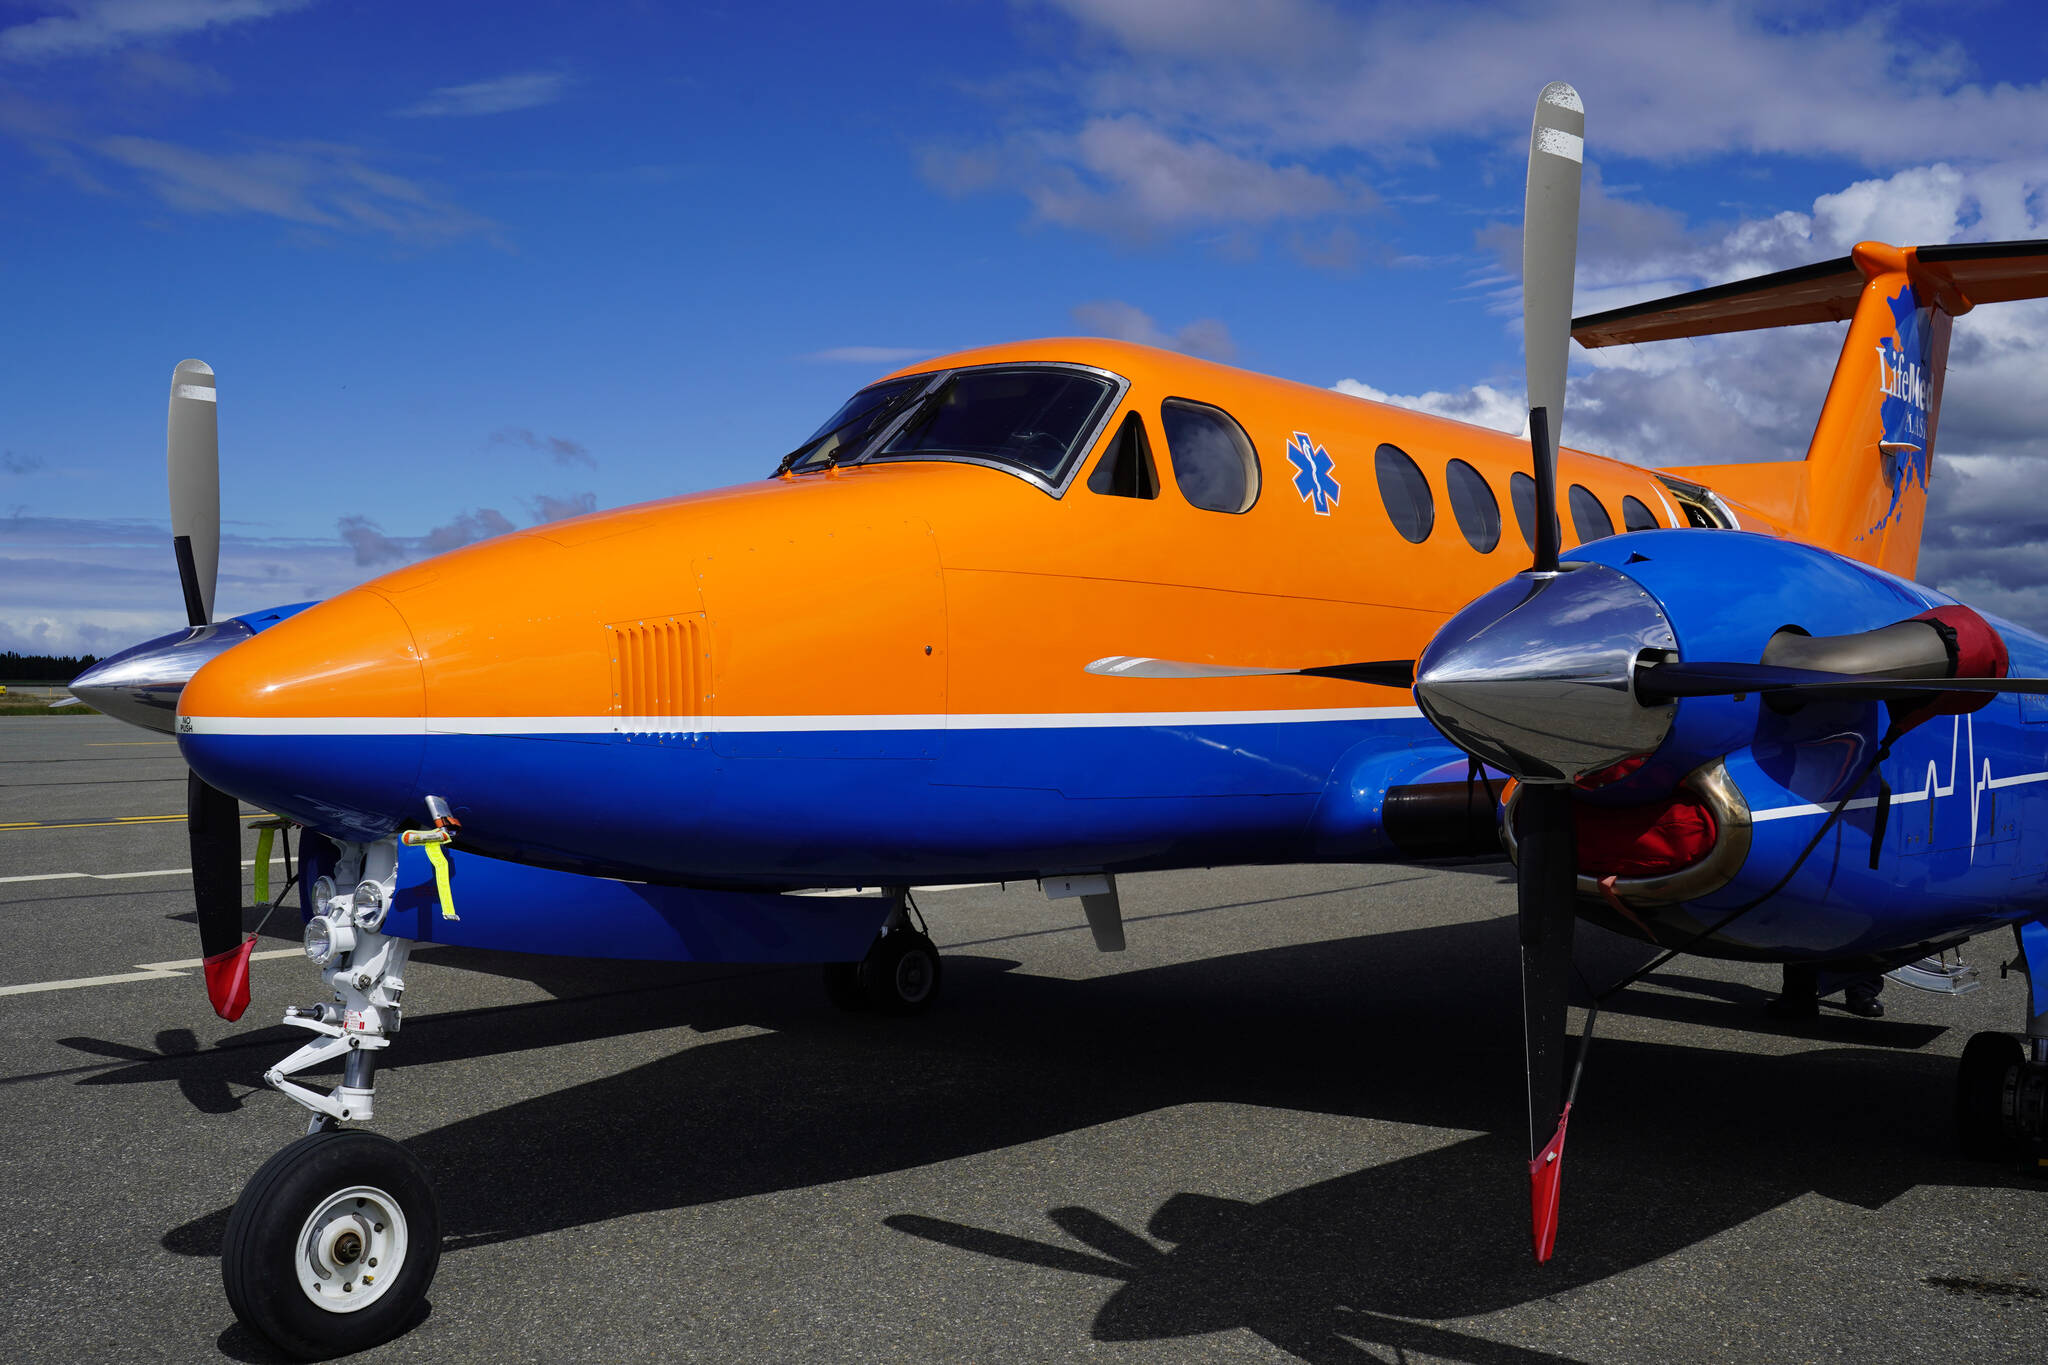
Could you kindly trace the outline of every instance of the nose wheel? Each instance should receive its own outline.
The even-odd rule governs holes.
[[[333,1129],[310,1134],[277,1153],[252,1177],[232,1211],[223,1243],[223,1275],[228,1299],[239,1320],[299,1359],[321,1359],[357,1352],[390,1339],[412,1325],[436,1270],[442,1241],[439,1213],[425,1168],[399,1143],[361,1130]]]

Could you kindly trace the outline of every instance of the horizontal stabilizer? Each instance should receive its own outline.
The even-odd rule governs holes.
[[[1699,290],[1574,319],[1572,335],[1587,348],[1849,319],[1855,311],[1867,278],[1851,256]],[[1922,246],[1910,252],[1923,273],[1952,284],[1967,303],[1947,311],[1958,314],[1972,305],[2048,296],[2048,240]]]

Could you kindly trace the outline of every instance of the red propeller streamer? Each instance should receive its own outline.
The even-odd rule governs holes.
[[[1553,1256],[1558,1230],[1561,1202],[1562,1157],[1572,1104],[1568,1100],[1562,1110],[1557,1128],[1550,1140],[1530,1163],[1532,1236],[1535,1259],[1539,1264],[1547,1262]]]
[[[251,932],[237,947],[203,958],[203,966],[209,998],[217,1014],[228,1022],[237,1022],[250,1004],[250,966],[257,935]]]

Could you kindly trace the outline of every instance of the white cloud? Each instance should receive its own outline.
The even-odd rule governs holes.
[[[1566,72],[1587,100],[1590,142],[1633,157],[1678,158],[1743,152],[1852,158],[1877,167],[1926,160],[1961,145],[1986,158],[2032,154],[2048,112],[2048,83],[1986,85],[1963,80],[1968,64],[1956,43],[1932,38],[1918,10],[1885,8],[1846,22],[1832,6],[1762,6],[1751,0],[1534,0],[1425,6],[1387,6],[1344,16],[1322,5],[1265,0],[1232,19],[1214,17],[1226,0],[1201,0],[1194,24],[1174,25],[1170,6],[1142,19],[1138,0],[1056,0],[1057,6],[1122,50],[1091,67],[1090,106],[1138,110],[1170,126],[1257,138],[1266,148],[1297,153],[1342,147],[1411,154],[1437,135],[1520,134],[1543,73]],[[1274,62],[1287,62],[1287,79],[1275,79]]]
[[[1299,163],[1275,164],[1203,136],[1170,133],[1136,114],[1092,118],[1071,134],[1042,132],[1014,137],[999,145],[961,153],[927,153],[923,167],[927,180],[948,193],[965,193],[998,187],[1014,189],[1026,196],[1036,220],[1142,239],[1166,230],[1198,226],[1257,227],[1367,210],[1378,202],[1368,189],[1344,185]]]
[[[305,142],[265,145],[234,152],[205,151],[156,139],[123,135],[80,144],[106,161],[132,171],[150,191],[171,208],[194,214],[254,213],[321,228],[378,232],[413,241],[436,241],[495,231],[493,224],[449,201],[421,183],[372,166],[363,150],[343,145]]]
[[[47,15],[0,30],[0,57],[16,60],[37,60],[110,51],[134,42],[163,39],[197,31],[265,18],[305,7],[311,0],[71,0],[60,7],[66,12]]]
[[[567,79],[562,73],[542,72],[512,73],[480,82],[438,88],[423,100],[392,112],[396,117],[481,116],[543,106],[557,101],[566,89]]]
[[[0,649],[63,654],[105,654],[182,627],[186,622],[166,523],[149,520],[34,517],[18,513],[0,517]],[[216,603],[223,616],[328,596],[365,578],[338,541],[263,536],[232,526],[224,529]]]
[[[1235,357],[1236,348],[1225,323],[1213,318],[1196,319],[1171,332],[1166,331],[1146,312],[1121,300],[1098,300],[1077,305],[1071,310],[1073,319],[1086,333],[1179,351],[1209,360],[1228,361]]]
[[[1518,146],[1541,75],[1567,71],[1588,102],[1589,147],[1598,155],[1662,161],[1772,157],[1847,159],[1884,171],[1963,151],[1980,163],[2036,155],[2048,114],[2048,83],[1973,83],[1960,45],[1930,34],[1918,11],[1888,6],[1845,21],[1833,5],[1765,6],[1750,0],[1522,0],[1349,8],[1307,0],[1018,0],[1031,9],[1060,11],[1076,25],[1060,66],[992,86],[1010,131],[997,141],[926,155],[926,177],[948,192],[1014,192],[1029,202],[1034,220],[1138,239],[1205,227],[1231,230],[1225,249],[1245,251],[1272,225],[1359,215],[1379,202],[1359,180],[1392,167],[1434,160],[1445,137]],[[1609,231],[1644,239],[1681,232],[1675,219],[1618,196],[1606,206]],[[1854,221],[1867,197],[1852,187],[1822,209],[1829,233]],[[1296,248],[1305,260],[1347,264],[1357,253]],[[1774,231],[1764,223],[1748,259],[1767,259]],[[1588,203],[1587,227],[1600,231],[1602,205]],[[2025,216],[2019,201],[1999,201],[2011,211],[1986,218]]]
[[[1405,395],[1388,393],[1356,379],[1340,379],[1331,387],[1340,392],[1375,402],[1428,413],[1509,433],[1522,433],[1527,431],[1527,408],[1519,391],[1510,392],[1482,383],[1453,392],[1434,391]]]

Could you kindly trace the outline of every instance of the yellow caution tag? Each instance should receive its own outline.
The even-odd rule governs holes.
[[[276,830],[267,826],[260,828],[254,868],[255,904],[266,905],[270,902],[269,879],[271,853]]]
[[[456,922],[459,918],[453,905],[448,866],[441,844],[437,842],[424,844],[424,850],[433,866],[442,919]]]

